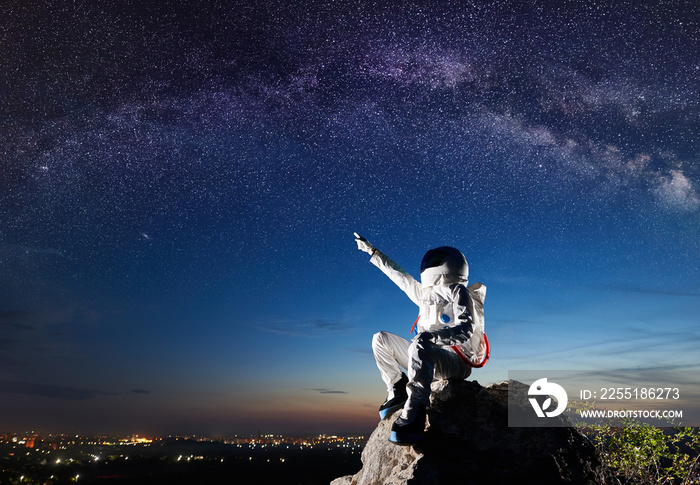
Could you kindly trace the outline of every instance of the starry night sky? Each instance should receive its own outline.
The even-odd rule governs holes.
[[[422,254],[431,247],[450,245],[463,250],[470,264],[472,281],[487,285],[486,329],[492,344],[492,361],[472,377],[484,384],[506,379],[508,369],[666,369],[697,375],[700,301],[700,12],[695,1],[622,2],[582,1],[406,2],[332,1],[7,1],[0,9],[0,429],[132,433],[369,432],[385,393],[369,347],[373,332],[387,330],[407,336],[418,309],[355,248],[355,230],[417,277]]]

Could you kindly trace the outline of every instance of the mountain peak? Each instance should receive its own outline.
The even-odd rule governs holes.
[[[357,474],[336,479],[330,485],[397,485],[486,484],[512,483],[525,484],[588,484],[599,483],[602,476],[602,467],[593,444],[574,427],[540,428],[508,427],[508,393],[509,387],[521,394],[527,394],[527,386],[519,382],[510,380],[484,387],[475,381],[439,381],[434,383],[425,436],[419,444],[413,447],[398,446],[388,441],[391,425],[400,413],[381,421],[371,436],[362,454],[363,467]]]

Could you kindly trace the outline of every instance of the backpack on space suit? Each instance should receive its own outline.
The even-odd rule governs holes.
[[[473,319],[473,332],[467,344],[457,345],[452,347],[459,356],[472,367],[483,367],[487,362],[490,356],[490,348],[487,336],[485,332],[484,307],[484,303],[486,291],[486,287],[480,283],[475,283],[467,287],[470,297],[470,307],[469,309]],[[468,344],[469,348],[465,348]]]

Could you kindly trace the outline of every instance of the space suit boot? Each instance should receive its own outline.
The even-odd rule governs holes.
[[[422,439],[425,429],[426,415],[426,411],[425,407],[421,407],[416,410],[412,419],[406,419],[402,416],[397,419],[392,426],[389,438],[389,441],[402,446],[409,446],[417,444]]]
[[[396,410],[402,407],[408,398],[406,387],[408,381],[407,377],[403,372],[400,380],[393,384],[393,397],[387,400],[380,406],[379,411],[380,419],[384,419]]]

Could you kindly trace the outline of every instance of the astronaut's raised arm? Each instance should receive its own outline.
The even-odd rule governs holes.
[[[396,284],[400,288],[404,291],[407,295],[416,305],[420,306],[420,300],[421,284],[400,266],[379,250],[375,249],[370,262],[376,266]]]

